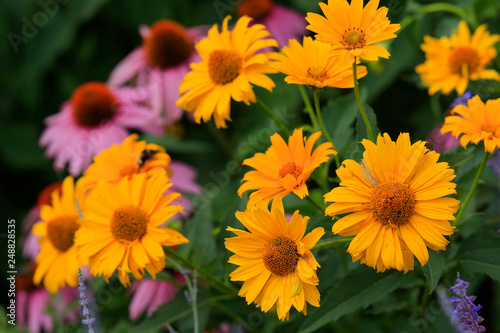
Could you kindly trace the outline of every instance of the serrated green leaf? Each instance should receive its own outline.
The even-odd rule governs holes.
[[[464,150],[460,149],[462,150],[450,152],[445,154],[441,154],[440,158],[439,159],[440,162],[447,162],[452,168],[456,168],[460,166],[467,161],[472,158],[471,150]]]
[[[355,142],[353,124],[356,118],[358,111],[358,109],[355,98],[353,93],[343,96],[341,96],[334,101],[330,100],[322,110],[322,114],[325,125],[332,138],[335,148],[339,154],[346,155],[351,144],[354,140]]]
[[[423,267],[423,272],[427,282],[429,290],[430,295],[435,289],[438,283],[444,268],[444,260],[442,256],[438,253],[432,250],[429,250],[429,259],[427,263]]]
[[[301,326],[299,331],[303,333],[313,332],[332,321],[335,321],[344,315],[365,307],[379,300],[396,289],[402,281],[404,275],[400,272],[392,271],[388,271],[384,273],[378,273],[371,267],[363,266],[344,278],[332,287],[320,305],[320,307],[312,311]]]
[[[457,256],[461,266],[471,274],[480,273],[486,274],[495,280],[500,282],[500,235],[493,232],[478,232],[465,240],[458,253]]]

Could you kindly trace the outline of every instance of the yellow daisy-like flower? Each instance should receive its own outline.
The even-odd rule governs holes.
[[[325,195],[325,202],[333,202],[326,210],[326,214],[333,216],[340,214],[352,213],[339,219],[332,227],[333,233],[345,236],[355,236],[346,250],[351,254],[353,261],[361,260],[361,262],[380,271],[393,268],[406,272],[414,268],[414,256],[418,259],[422,266],[426,264],[429,257],[428,248],[436,251],[445,249],[449,242],[443,235],[452,235],[454,227],[450,225],[449,220],[455,220],[454,214],[459,206],[459,201],[445,196],[456,193],[455,189],[456,185],[450,181],[455,178],[454,171],[444,162],[437,163],[439,154],[426,148],[425,142],[419,141],[411,145],[409,133],[402,133],[394,143],[388,134],[379,135],[376,144],[368,140],[362,140],[365,150],[361,164],[351,160],[344,160],[341,168],[336,171],[341,181],[340,185]]]
[[[34,283],[38,285],[43,277],[43,283],[46,289],[52,293],[56,293],[58,289],[67,286],[77,286],[78,270],[81,264],[77,257],[76,248],[74,244],[74,237],[75,233],[80,227],[80,218],[76,204],[76,199],[82,199],[76,197],[76,192],[73,178],[69,176],[64,179],[61,192],[57,191],[52,192],[50,205],[42,205],[40,212],[41,221],[37,223],[33,226],[32,232],[39,236],[40,252],[36,259],[37,266],[34,275]],[[77,200],[81,208],[84,204],[83,200]]]
[[[240,266],[230,274],[231,281],[245,281],[238,295],[246,298],[248,304],[253,302],[265,312],[275,307],[280,320],[288,319],[290,310],[292,305],[299,311],[307,314],[307,303],[319,307],[320,294],[316,286],[319,282],[316,271],[319,266],[310,250],[324,234],[324,229],[319,227],[304,236],[307,225],[308,217],[303,217],[296,211],[288,223],[284,215],[284,210],[281,198],[277,197],[273,200],[271,210],[261,201],[246,211],[236,213],[237,218],[249,231],[240,230],[228,227],[228,230],[233,232],[238,236],[233,238],[226,238],[225,243],[226,248],[236,254],[229,258],[229,263]]]
[[[479,96],[475,96],[468,100],[468,106],[462,105],[458,105],[452,110],[452,114],[446,117],[444,124],[441,130],[443,134],[449,132],[458,139],[460,137],[460,144],[465,148],[469,142],[477,145],[480,141],[484,141],[485,151],[492,153],[500,146],[500,99],[488,100],[484,103]]]
[[[330,155],[337,154],[332,144],[328,142],[320,144],[313,152],[313,147],[318,138],[322,135],[320,131],[313,134],[306,140],[303,136],[302,128],[294,130],[288,141],[288,145],[277,132],[271,138],[271,145],[265,153],[257,153],[251,158],[245,159],[242,163],[256,169],[246,173],[237,194],[241,197],[246,190],[258,189],[250,195],[248,204],[252,205],[260,199],[266,204],[270,202],[272,198],[276,196],[283,197],[293,192],[302,199],[308,194],[308,189],[305,183],[313,171],[322,163],[328,161]]]
[[[166,152],[164,148],[154,144],[148,144],[144,141],[137,141],[139,135],[135,134],[131,134],[130,136],[124,139],[120,145],[115,144],[108,148],[103,150],[94,157],[93,163],[89,166],[80,180],[82,191],[86,192],[94,188],[100,179],[104,179],[111,183],[117,183],[124,177],[130,177],[138,173],[145,173],[149,174],[156,171],[165,172],[165,170],[169,171],[170,157]]]
[[[387,17],[388,7],[383,7],[377,8],[379,4],[379,0],[370,0],[363,9],[363,0],[352,0],[350,5],[347,0],[328,0],[328,4],[318,3],[326,17],[313,13],[308,13],[305,19],[309,22],[308,29],[316,33],[315,37],[316,39],[333,45],[333,50],[330,55],[344,55],[349,63],[353,63],[355,56],[370,61],[377,61],[378,57],[389,58],[390,54],[384,47],[374,44],[397,37],[394,33],[400,29],[400,24],[391,24]]]
[[[130,285],[129,273],[133,274],[135,278],[141,280],[146,269],[153,278],[165,265],[165,253],[161,246],[173,246],[189,242],[184,236],[175,230],[160,226],[172,216],[182,210],[181,206],[171,204],[179,195],[178,193],[164,194],[171,184],[166,173],[157,172],[150,175],[142,173],[129,177],[122,178],[118,184],[113,184],[103,180],[99,181],[97,186],[87,197],[86,206],[83,212],[84,220],[75,237],[79,257],[89,260],[90,273],[96,276],[103,275],[107,281],[116,269],[121,283],[126,286]]]
[[[287,75],[284,82],[295,84],[299,84],[313,86],[319,88],[329,87],[344,88],[350,88],[354,87],[352,66],[352,62],[346,62],[345,57],[328,57],[327,54],[331,51],[332,45],[315,40],[310,37],[304,37],[302,46],[295,40],[289,40],[289,46],[285,46],[282,50],[283,54],[278,54],[274,66],[278,70]],[[367,73],[365,66],[357,66],[357,78],[364,77]]]
[[[251,84],[259,86],[271,91],[276,84],[265,74],[277,72],[272,68],[269,58],[274,52],[264,53],[257,53],[267,47],[278,47],[277,43],[274,39],[268,38],[270,34],[262,24],[248,25],[252,19],[247,16],[240,17],[232,31],[228,31],[228,21],[232,17],[228,16],[223,20],[222,33],[215,24],[208,33],[208,37],[198,42],[195,46],[203,61],[191,65],[191,70],[182,81],[180,88],[180,98],[176,104],[188,111],[194,111],[194,118],[197,123],[209,121],[213,115],[216,126],[226,128],[226,120],[230,120],[230,99],[248,104],[257,102]]]
[[[492,59],[496,57],[497,53],[493,45],[500,40],[500,35],[495,34],[491,35],[486,29],[486,25],[479,26],[472,36],[466,22],[460,21],[458,28],[458,32],[454,31],[450,39],[443,37],[439,39],[429,36],[424,36],[424,43],[420,46],[425,53],[426,61],[416,67],[416,71],[425,85],[429,86],[429,94],[432,95],[439,91],[446,95],[455,89],[459,95],[464,93],[467,88],[469,80],[487,79],[500,80],[500,74],[494,70],[488,70],[484,68]]]

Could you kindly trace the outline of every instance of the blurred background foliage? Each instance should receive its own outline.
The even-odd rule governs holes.
[[[150,25],[160,19],[173,19],[187,26],[220,24],[224,16],[233,13],[238,0],[145,0],[39,0],[1,0],[0,23],[0,112],[0,169],[2,176],[0,208],[5,218],[14,218],[19,223],[33,205],[40,190],[50,183],[63,179],[66,173],[56,171],[38,144],[44,118],[57,112],[62,102],[68,99],[75,88],[86,81],[106,81],[109,74],[119,61],[142,43],[137,28],[142,24]],[[463,15],[471,27],[486,23],[490,32],[500,34],[500,2],[496,0],[457,0],[440,2],[457,6],[458,12],[442,11],[424,12],[421,7],[437,2],[430,0],[388,0],[380,3],[389,8],[388,16],[393,23],[401,23],[404,27],[388,47],[392,57],[368,64],[368,75],[360,81],[362,97],[375,111],[380,132],[387,132],[395,139],[400,132],[410,132],[412,141],[424,139],[430,130],[441,121],[455,95],[430,97],[413,68],[424,61],[424,55],[420,48],[424,35],[449,36]],[[271,124],[257,105],[246,106],[233,103],[231,113],[233,120],[225,130],[216,130],[213,124],[196,125],[183,118],[183,138],[143,136],[149,141],[163,144],[174,160],[182,160],[194,166],[199,172],[198,182],[208,191],[215,187],[215,194],[204,197],[210,205],[211,221],[204,230],[191,230],[192,234],[209,232],[217,225],[221,230],[234,223],[234,211],[244,209],[243,200],[234,200],[244,170],[240,165],[242,160],[268,148]],[[393,311],[415,302],[411,298],[418,298],[418,292],[405,294],[406,299],[397,298],[398,292],[370,306],[359,332],[385,332],[382,327],[399,327],[398,332],[413,331],[416,326],[426,325],[425,331],[446,332],[447,318],[431,319],[432,311],[413,319],[421,322],[414,326],[409,318],[412,313],[403,313],[393,318]],[[330,89],[322,94],[324,116],[342,158],[348,158],[356,142],[340,141],[352,135],[357,110],[352,90]],[[276,73],[273,78],[277,85],[273,94],[258,88],[255,92],[284,118],[290,128],[308,122],[297,87],[284,84],[282,75]],[[500,287],[489,279],[477,279],[471,288],[480,292],[481,315],[486,318],[492,332],[500,332]],[[340,256],[336,253],[328,256],[329,264],[318,271],[321,289],[326,291],[337,278],[332,262],[340,262]],[[279,1],[302,12],[320,12],[317,2],[310,0]],[[498,200],[498,179],[490,172],[485,175],[486,182],[493,185],[482,189]],[[487,88],[479,82],[475,87],[476,91],[498,98],[499,86]],[[408,289],[418,282],[413,271],[403,283]],[[209,247],[220,246],[227,235],[222,231]],[[331,225],[330,217],[315,221],[329,232]],[[125,305],[117,301],[108,311],[124,310]],[[489,209],[498,209],[498,205],[485,194]],[[466,152],[472,160],[481,154],[472,148]],[[234,311],[239,312],[244,304],[240,299],[234,302]],[[290,207],[300,208],[300,200],[289,199]],[[464,168],[458,176],[466,178],[472,167]],[[342,317],[347,322],[355,320],[354,314]],[[293,320],[284,327],[298,329]],[[445,277],[451,286],[454,274]],[[335,130],[342,129],[352,134],[344,135]],[[312,195],[322,195],[313,190]]]

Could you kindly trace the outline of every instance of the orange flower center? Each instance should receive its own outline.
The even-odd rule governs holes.
[[[237,13],[239,17],[246,15],[255,19],[255,20],[259,20],[265,18],[269,13],[273,5],[273,0],[244,0],[237,6]]]
[[[65,252],[73,245],[74,241],[74,236],[75,232],[79,229],[78,216],[59,216],[47,222],[47,236],[50,241],[54,247],[61,252]]]
[[[290,174],[296,178],[303,173],[303,168],[299,166],[292,162],[288,162],[281,167],[279,171],[280,176],[283,178],[287,175]]]
[[[149,219],[145,212],[140,207],[133,205],[125,205],[117,208],[113,214],[111,221],[111,232],[116,239],[122,241],[127,241],[131,242],[141,238],[146,234]]]
[[[290,239],[283,236],[279,236],[269,241],[265,246],[262,253],[262,256],[265,267],[274,274],[281,276],[285,276],[294,272],[296,268],[299,257],[296,244]]]
[[[322,67],[315,67],[307,69],[307,72],[312,79],[322,82],[327,79],[327,74],[326,70]]]
[[[52,194],[54,191],[58,191],[59,196],[60,195],[62,191],[62,184],[61,182],[57,182],[49,185],[44,188],[39,194],[37,198],[37,202],[36,204],[39,208],[43,205],[51,205],[52,201]]]
[[[468,73],[475,72],[479,65],[480,60],[477,51],[472,48],[464,46],[460,46],[453,49],[450,55],[449,59],[450,67],[453,73],[458,74],[464,74],[468,76]]]
[[[214,83],[224,85],[233,81],[239,75],[242,68],[242,64],[243,60],[241,56],[236,52],[228,50],[214,50],[210,55],[208,61],[208,71],[210,76]]]
[[[346,49],[350,50],[358,48],[362,48],[365,45],[366,41],[364,31],[356,27],[349,30],[345,30],[344,34],[342,36],[342,43]]]
[[[131,163],[121,168],[120,173],[121,178],[130,176],[138,172],[139,168],[139,165],[136,163]]]
[[[149,35],[145,38],[143,43],[146,57],[148,64],[152,67],[157,67],[164,69],[175,66],[187,60],[191,54],[194,48],[194,44],[192,39],[185,28],[181,25],[173,21],[167,20],[160,20],[151,26]]]
[[[105,121],[110,119],[115,115],[117,102],[115,97],[105,84],[98,82],[88,82],[77,88],[72,94],[70,102],[73,109],[73,116],[76,122],[81,125],[90,127],[98,125]]]
[[[377,220],[384,225],[395,226],[403,225],[408,223],[409,219],[413,214],[413,210],[415,202],[415,196],[410,190],[408,184],[390,183],[376,185],[371,198],[371,206],[373,214]]]

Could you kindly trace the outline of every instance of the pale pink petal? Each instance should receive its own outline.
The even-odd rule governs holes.
[[[126,57],[113,69],[107,82],[109,86],[114,87],[120,86],[132,80],[137,74],[141,70],[148,66],[145,58],[144,51],[143,47],[139,47],[133,51]]]

